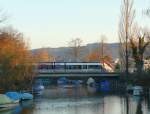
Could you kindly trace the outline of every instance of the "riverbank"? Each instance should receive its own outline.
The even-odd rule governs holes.
[[[142,72],[140,75],[136,73],[132,73],[128,74],[128,75],[127,77],[125,73],[123,73],[121,74],[120,79],[121,81],[125,82],[129,85],[138,85],[149,88],[150,86],[150,72]]]

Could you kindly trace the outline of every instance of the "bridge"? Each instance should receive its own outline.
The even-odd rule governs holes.
[[[89,72],[79,71],[74,72],[68,71],[51,71],[47,72],[39,72],[37,73],[37,77],[41,78],[44,77],[100,77],[98,78],[106,77],[110,77],[108,78],[115,77],[113,78],[117,77],[116,78],[120,76],[120,73],[110,72],[98,72],[94,71],[96,72],[91,71],[93,72],[87,71]]]
[[[96,81],[107,80],[111,81],[113,80],[114,82],[119,80],[120,78],[120,73],[115,72],[111,72],[103,67],[101,63],[91,62],[58,62],[42,62],[37,64],[37,69],[34,69],[37,71],[35,71],[37,75],[35,78],[38,79],[40,79],[46,83],[50,83],[51,82],[57,83],[58,78],[63,77],[65,77],[71,80],[83,80],[85,82],[91,77],[95,79]]]
[[[115,82],[115,83],[120,80],[120,73],[117,73],[113,72],[113,73],[94,71],[81,71],[83,70],[78,71],[74,72],[76,71],[70,71],[70,70],[68,71],[64,70],[66,71],[54,70],[56,71],[52,70],[45,71],[41,70],[43,71],[38,71],[37,74],[38,75],[34,78],[39,79],[40,79],[46,84],[44,85],[48,85],[50,83],[57,83],[57,79],[59,79],[61,77],[65,77],[72,80],[83,80],[85,82],[87,81],[89,77],[91,77],[98,81],[105,80],[107,80]]]

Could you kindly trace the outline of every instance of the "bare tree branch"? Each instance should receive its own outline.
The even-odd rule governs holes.
[[[131,36],[133,23],[134,23],[135,11],[133,8],[133,0],[123,0],[121,10],[121,15],[119,25],[119,30],[118,35],[120,43],[119,51],[120,57],[121,66],[121,70],[123,71],[127,70],[125,71],[128,72],[128,66],[129,68],[128,62],[129,54],[128,43],[129,45],[129,40]]]
[[[5,22],[8,18],[8,17],[5,12],[1,9],[0,10],[0,23],[1,23]]]
[[[69,46],[71,49],[71,53],[72,51],[71,55],[73,56],[75,62],[76,61],[80,61],[80,56],[81,48],[82,40],[79,38],[75,38],[77,39],[73,39],[69,42]]]

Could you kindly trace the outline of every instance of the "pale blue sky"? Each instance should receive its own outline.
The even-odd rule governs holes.
[[[77,38],[78,37],[82,39],[84,44],[100,41],[101,34],[105,34],[107,37],[107,42],[117,42],[118,40],[117,34],[118,28],[118,22],[119,20],[121,0],[0,0],[0,8],[4,10],[9,15],[9,19],[6,24],[11,25],[18,30],[26,35],[27,39],[30,39],[31,48],[48,47],[53,47],[68,46],[68,42],[73,38]],[[135,0],[134,5],[136,9],[136,19],[139,24],[143,26],[150,26],[150,19],[142,14],[142,11],[146,8],[150,6],[150,0]]]

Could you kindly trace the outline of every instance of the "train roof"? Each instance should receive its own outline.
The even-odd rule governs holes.
[[[37,62],[40,63],[101,63],[99,62]]]
[[[100,65],[102,63],[98,62],[39,62],[39,64],[45,64],[49,65],[50,64],[55,65],[53,64],[58,65]]]

